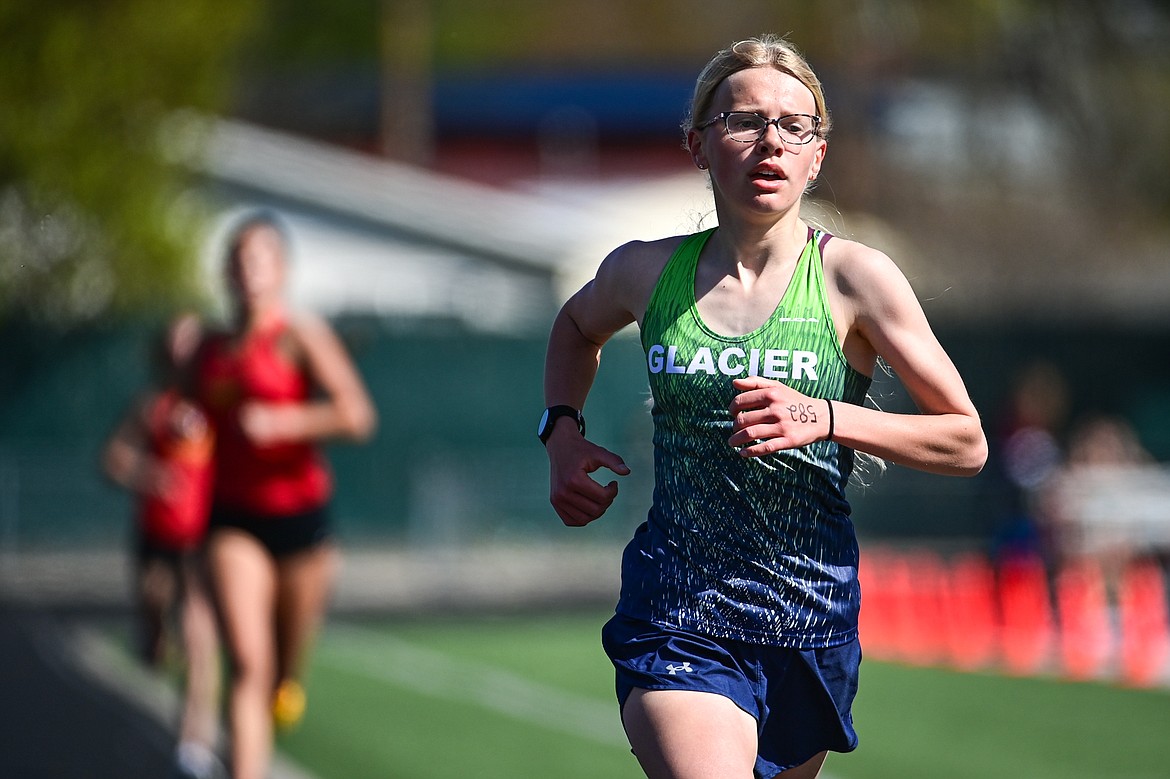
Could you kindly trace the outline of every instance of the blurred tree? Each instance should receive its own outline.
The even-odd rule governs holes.
[[[1095,184],[1077,189],[1094,203],[1104,200],[1124,211],[1139,206],[1170,216],[1170,184],[1165,173],[1170,166],[1170,2],[1162,0],[1049,0],[1025,3],[1033,13],[1005,35],[1023,66],[1022,72],[1040,103],[1063,123],[1072,141],[1069,164],[1077,173],[1073,181],[1081,181],[1086,170]]]
[[[0,323],[17,319],[68,326],[114,312],[157,311],[192,298],[194,291],[192,223],[174,207],[183,184],[181,168],[167,164],[166,147],[176,109],[217,110],[224,103],[233,61],[255,19],[260,0],[187,0],[165,3],[149,0],[57,0],[51,3],[0,0],[0,223]]]
[[[1170,165],[1170,2],[1163,0],[903,0],[831,0],[816,4],[825,28],[837,31],[833,42],[812,52],[814,62],[841,76],[847,93],[873,95],[901,79],[925,79],[944,84],[971,113],[967,119],[968,152],[980,157],[976,169],[982,177],[1019,178],[1008,163],[1012,145],[1024,142],[1012,129],[1021,127],[1011,111],[1031,107],[1047,119],[1048,134],[1036,140],[1063,172],[1064,184],[1057,191],[1040,181],[1049,194],[1112,219],[1137,211],[1170,213],[1170,182],[1164,173]],[[803,3],[784,4],[784,12]],[[842,126],[862,122],[860,115]]]

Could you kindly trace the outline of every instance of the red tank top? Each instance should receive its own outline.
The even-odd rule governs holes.
[[[153,545],[166,549],[189,550],[199,545],[206,530],[211,498],[213,467],[212,463],[213,435],[206,416],[193,404],[172,390],[158,394],[146,410],[146,427],[151,454],[168,465],[171,480],[164,495],[144,495],[140,501],[140,527],[143,534]]]
[[[247,336],[242,342],[235,343],[228,335],[213,336],[208,342],[199,362],[199,396],[216,429],[215,503],[224,507],[263,516],[276,516],[305,512],[324,505],[332,493],[332,479],[327,464],[317,447],[308,443],[285,443],[263,447],[252,444],[245,436],[239,421],[242,406],[249,401],[279,404],[299,404],[307,401],[310,390],[309,378],[279,350],[280,339],[288,329],[283,321]]]

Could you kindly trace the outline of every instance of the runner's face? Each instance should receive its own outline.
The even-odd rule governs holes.
[[[717,121],[702,130],[692,130],[688,135],[688,144],[696,162],[709,167],[716,200],[734,208],[737,204],[754,212],[772,213],[783,212],[798,203],[808,185],[818,174],[825,154],[826,142],[817,136],[805,145],[787,145],[781,141],[776,127],[770,124],[759,141],[744,143],[727,138],[724,122]],[[717,87],[708,116],[695,117],[701,123],[722,112],[731,111],[755,112],[768,119],[793,114],[816,114],[815,100],[811,91],[793,76],[770,67],[754,67],[731,74]]]
[[[240,239],[236,253],[229,264],[228,273],[230,285],[238,301],[246,305],[253,305],[279,299],[283,288],[285,265],[283,244],[276,231],[268,227],[260,226],[248,230]]]

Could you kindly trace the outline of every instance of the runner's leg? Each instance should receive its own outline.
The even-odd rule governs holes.
[[[756,720],[728,698],[714,693],[684,690],[654,690],[634,689],[623,708],[623,722],[634,753],[649,779],[752,779],[757,749]]]
[[[264,779],[271,759],[273,736],[270,703],[276,677],[276,643],[272,626],[275,610],[277,584],[276,565],[265,548],[250,534],[230,528],[213,529],[209,544],[210,571],[226,643],[232,663],[229,710],[233,779]]]

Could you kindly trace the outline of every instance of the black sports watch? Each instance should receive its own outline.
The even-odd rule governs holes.
[[[574,418],[579,432],[584,438],[585,432],[585,420],[581,411],[568,405],[554,405],[545,410],[540,421],[537,434],[542,444],[546,444],[549,437],[558,418],[566,416]]]

